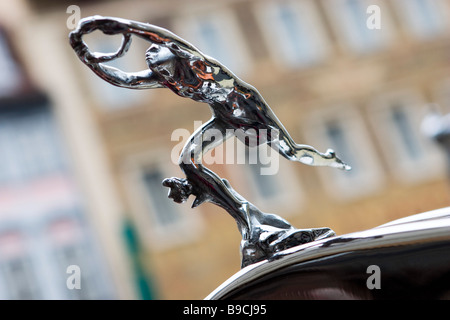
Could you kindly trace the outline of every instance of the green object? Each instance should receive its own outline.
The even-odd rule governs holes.
[[[125,240],[127,244],[128,250],[131,258],[134,278],[135,283],[140,295],[141,300],[153,300],[156,296],[154,288],[151,280],[143,266],[140,257],[140,244],[135,230],[132,222],[127,219],[124,224],[124,234]]]

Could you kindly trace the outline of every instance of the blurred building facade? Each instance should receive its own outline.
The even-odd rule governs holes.
[[[98,135],[92,117],[77,99],[78,92],[69,88],[70,77],[59,78],[67,72],[68,62],[57,61],[64,46],[52,39],[53,22],[44,21],[30,9],[27,3],[22,1],[1,2],[0,9],[1,32],[0,43],[2,76],[0,110],[1,169],[0,188],[0,299],[106,299],[140,297],[133,284],[133,265],[128,248],[126,224],[115,208],[114,193],[108,186],[109,175],[102,173],[105,161],[100,152],[89,151],[89,145],[96,150]],[[106,188],[97,193],[96,188]]]
[[[0,295],[5,298],[25,297],[14,292],[24,290],[29,297],[72,297],[73,292],[57,285],[68,276],[59,265],[80,265],[82,273],[100,283],[82,297],[188,299],[202,298],[239,269],[239,234],[234,221],[221,209],[207,203],[192,211],[189,204],[173,204],[161,184],[163,177],[183,176],[175,161],[183,144],[196,127],[210,119],[208,108],[162,89],[139,91],[117,88],[103,82],[79,61],[67,43],[70,4],[81,8],[81,17],[93,15],[116,16],[155,24],[169,29],[225,64],[240,77],[257,88],[297,142],[312,145],[321,151],[332,148],[354,168],[349,172],[305,166],[279,158],[274,175],[261,175],[261,166],[226,162],[225,156],[238,145],[231,143],[213,153],[207,166],[229,181],[234,188],[263,211],[278,213],[298,228],[329,226],[340,234],[372,227],[397,218],[449,205],[450,196],[444,153],[420,133],[420,124],[429,103],[437,103],[444,109],[450,105],[449,44],[450,3],[444,0],[299,0],[277,1],[262,0],[192,1],[23,1],[6,4],[0,19],[3,40],[0,44],[0,61],[7,71],[1,80],[0,141],[5,162],[0,173],[0,242],[1,258]],[[147,44],[134,39],[130,52],[115,65],[128,71],[145,69],[144,54]],[[87,41],[96,51],[109,52],[118,47],[118,38],[94,33]],[[39,282],[27,281],[43,271],[54,288],[50,292]]]

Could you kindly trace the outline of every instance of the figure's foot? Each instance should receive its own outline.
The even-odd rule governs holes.
[[[265,226],[259,226],[255,237],[248,240],[242,240],[241,245],[242,255],[241,268],[257,262],[275,257],[283,251],[303,244],[335,236],[335,232],[329,228],[296,229],[295,228],[283,229],[272,228]]]
[[[325,158],[333,161],[328,165],[336,168],[347,171],[351,170],[351,166],[350,166],[337,157],[335,152],[331,149],[328,149],[324,155]]]
[[[184,203],[189,197],[192,193],[192,186],[187,179],[173,178],[168,178],[163,180],[162,185],[170,188],[169,192],[168,197],[174,200],[175,202],[180,203]]]
[[[270,245],[274,247],[274,251],[277,252],[288,249],[295,246],[327,238],[336,235],[334,231],[329,228],[313,228],[311,229],[296,229],[290,230],[283,234],[275,241]]]

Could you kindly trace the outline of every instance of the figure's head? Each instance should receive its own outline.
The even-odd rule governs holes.
[[[172,52],[169,48],[156,44],[152,44],[147,50],[145,56],[146,61],[149,68],[153,70],[155,69],[157,70],[161,68],[166,69],[171,63],[169,62],[174,62],[176,56]],[[163,67],[166,66],[166,68]]]

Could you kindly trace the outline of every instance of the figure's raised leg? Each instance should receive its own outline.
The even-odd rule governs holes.
[[[321,153],[314,148],[308,145],[296,144],[287,132],[283,129],[272,129],[278,133],[274,134],[268,144],[288,160],[301,162],[301,163],[313,166],[326,166],[333,167],[348,171],[352,168],[335,155],[337,154],[332,149],[328,149],[325,153]]]

